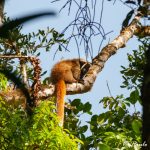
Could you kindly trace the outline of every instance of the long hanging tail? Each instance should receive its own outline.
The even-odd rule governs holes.
[[[66,93],[66,86],[64,80],[59,80],[56,85],[56,89],[57,95],[56,94],[57,98],[57,114],[60,122],[60,126],[63,126],[64,120],[64,106],[65,100],[64,100]]]

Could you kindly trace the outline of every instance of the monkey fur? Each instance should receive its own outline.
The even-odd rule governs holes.
[[[57,113],[60,123],[61,126],[63,126],[64,120],[64,98],[66,94],[66,83],[75,83],[82,82],[82,80],[84,76],[87,72],[91,65],[91,64],[83,59],[69,59],[67,60],[63,60],[54,65],[54,66],[51,71],[51,79],[52,83],[56,85],[56,89],[55,91],[57,99],[56,106],[57,104]]]

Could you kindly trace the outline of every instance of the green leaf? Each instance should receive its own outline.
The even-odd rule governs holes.
[[[91,121],[90,124],[92,125],[96,125],[97,123],[98,115],[94,115],[91,117]]]
[[[99,115],[97,121],[98,119],[98,123],[101,125],[105,122],[106,118],[105,120],[105,113],[103,113]]]
[[[37,57],[40,56],[41,53],[39,53],[41,52],[37,53],[36,57],[37,55]]]
[[[123,108],[122,110],[121,106],[118,111],[118,114],[120,118],[123,118],[125,114],[125,112]]]
[[[76,106],[80,105],[81,101],[80,99],[74,99],[71,103],[72,106]]]
[[[136,91],[132,91],[130,94],[130,98],[129,99],[132,104],[135,104],[138,100],[139,102],[139,98],[140,99],[138,90],[134,90]]]
[[[110,147],[107,145],[103,143],[100,143],[99,145],[99,149],[102,150],[110,150]]]
[[[44,71],[41,75],[42,76],[46,74],[47,72],[48,71]]]
[[[62,51],[62,49],[60,45],[59,44],[59,49],[58,47],[59,51]]]
[[[135,119],[135,120],[132,121],[132,129],[133,129],[135,133],[140,134],[142,132],[140,132],[142,125],[141,121]]]
[[[83,112],[90,112],[92,105],[88,102],[84,104],[83,108]]]
[[[42,43],[44,43],[46,39],[46,38],[45,36],[42,40]]]
[[[80,131],[81,133],[85,133],[87,131],[88,127],[87,125],[83,125],[85,126],[80,127]]]

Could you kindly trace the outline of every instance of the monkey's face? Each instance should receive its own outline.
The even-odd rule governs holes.
[[[87,62],[82,62],[81,60],[80,65],[81,69],[80,80],[82,80],[83,79],[85,75],[88,71],[91,66],[91,63]]]

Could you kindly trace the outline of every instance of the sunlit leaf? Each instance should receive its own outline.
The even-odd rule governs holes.
[[[110,150],[110,147],[107,145],[103,143],[100,143],[99,145],[99,149],[102,150]]]
[[[140,133],[142,125],[141,121],[137,120],[133,120],[132,123],[132,127],[135,133],[136,132],[138,134],[142,133],[141,132]]]

